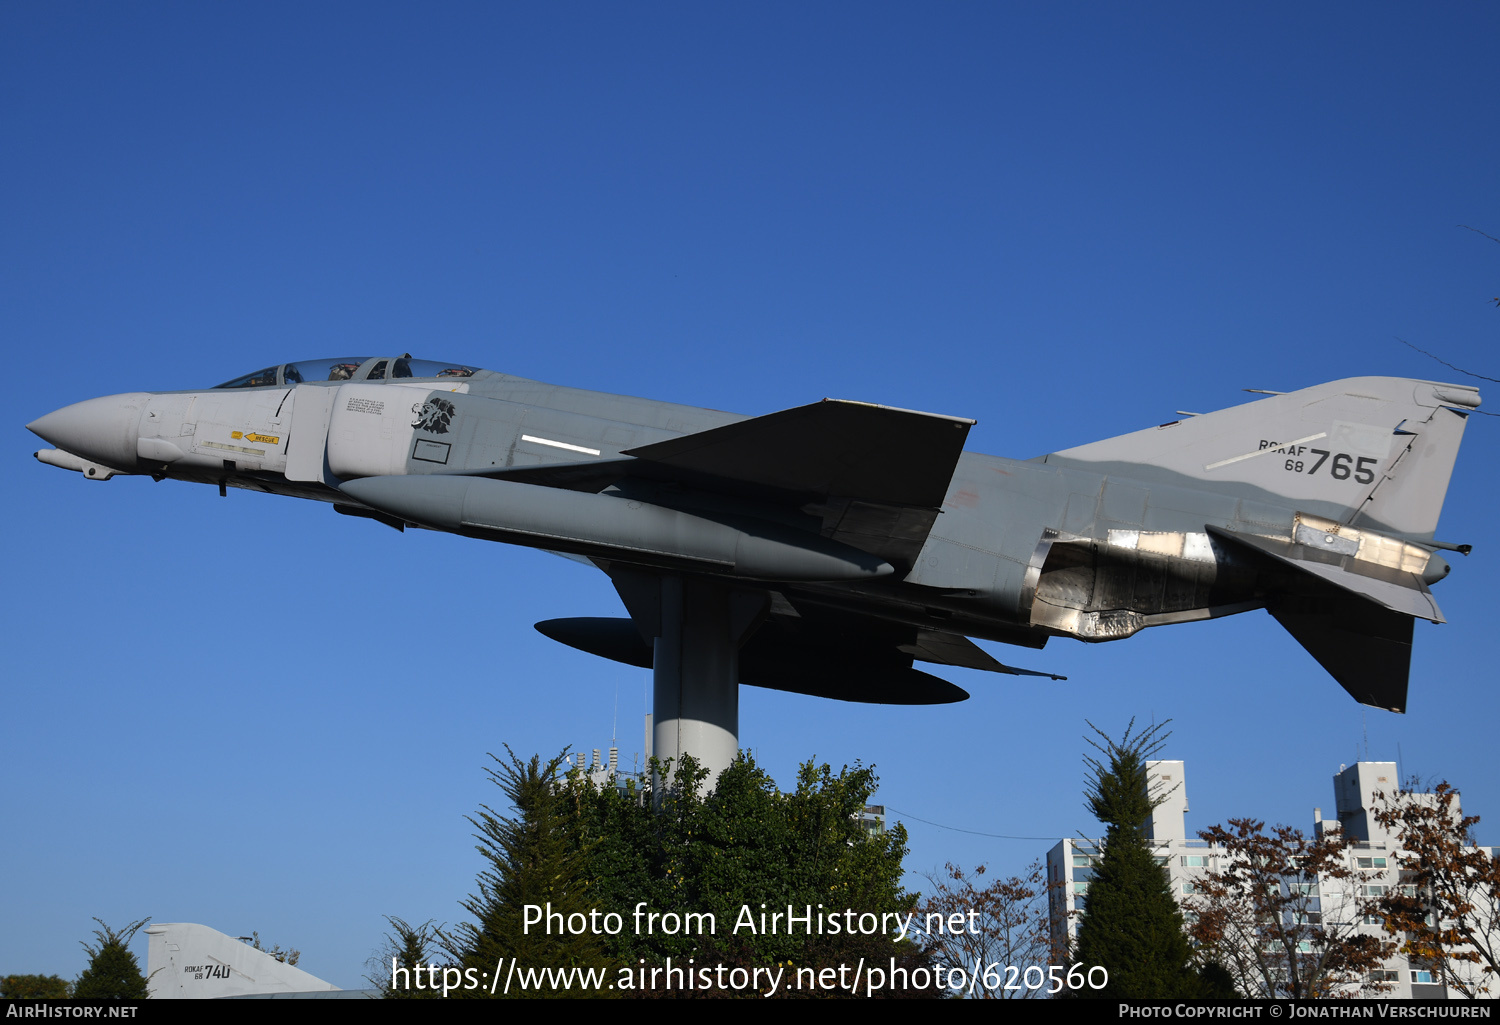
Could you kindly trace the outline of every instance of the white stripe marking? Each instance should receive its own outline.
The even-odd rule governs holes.
[[[526,435],[522,435],[520,440],[595,456],[600,456],[600,450],[543,438]]]
[[[1282,443],[1205,465],[1205,472],[1227,465],[1268,453],[1282,451],[1293,446],[1300,445],[1326,437],[1327,432],[1322,432],[1287,443]]]

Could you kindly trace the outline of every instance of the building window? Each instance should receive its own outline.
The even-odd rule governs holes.
[[[1181,857],[1181,865],[1185,867],[1209,867],[1209,856],[1201,855],[1186,855]]]
[[[1357,867],[1361,869],[1369,869],[1376,868],[1383,869],[1388,867],[1387,857],[1359,857],[1355,859]]]
[[[1414,984],[1434,984],[1433,973],[1429,970],[1410,970],[1410,981]]]

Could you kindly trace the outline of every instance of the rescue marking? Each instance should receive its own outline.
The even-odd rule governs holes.
[[[264,456],[266,453],[264,449],[220,443],[209,441],[199,443],[201,447],[241,453],[254,456]]]
[[[595,456],[600,456],[600,450],[528,435],[522,435],[520,440]]]
[[[1258,456],[1277,451],[1277,448],[1262,447],[1250,452],[1204,465],[1205,471],[1210,471],[1220,467]],[[1280,448],[1300,445],[1326,437],[1328,433],[1325,431],[1287,443],[1280,444]]]

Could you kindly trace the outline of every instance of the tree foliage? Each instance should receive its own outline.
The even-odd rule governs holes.
[[[527,905],[548,906],[559,915],[587,914],[592,907],[587,844],[580,833],[580,803],[586,788],[560,778],[566,751],[543,764],[537,755],[525,763],[507,747],[507,761],[492,756],[497,765],[486,770],[492,782],[499,786],[517,814],[513,817],[502,815],[485,805],[471,822],[479,829],[477,848],[489,866],[478,878],[478,892],[462,903],[476,921],[461,924],[448,940],[449,952],[462,967],[489,973],[505,958],[529,966],[596,968],[608,964],[600,938],[592,932],[555,934],[549,930],[524,927],[523,908]],[[465,995],[489,995],[485,990],[457,991]]]
[[[1085,757],[1090,776],[1086,788],[1086,806],[1107,827],[1102,854],[1087,891],[1073,960],[1087,967],[1103,966],[1110,974],[1105,989],[1078,993],[1105,998],[1193,998],[1201,993],[1201,982],[1190,964],[1192,952],[1185,934],[1182,915],[1170,889],[1167,874],[1146,842],[1152,811],[1168,794],[1151,792],[1146,761],[1166,743],[1165,722],[1132,735],[1133,719],[1118,742],[1090,724],[1100,741],[1088,740],[1103,758]]]
[[[1403,884],[1380,901],[1388,931],[1400,935],[1399,948],[1404,955],[1431,966],[1446,985],[1470,998],[1492,996],[1500,989],[1497,960],[1500,955],[1500,860],[1477,846],[1471,831],[1480,818],[1461,816],[1458,792],[1445,780],[1428,793],[1418,791],[1419,783],[1411,781],[1394,795],[1377,794],[1376,821],[1398,837]]]
[[[365,963],[369,973],[366,977],[374,989],[379,990],[383,999],[435,999],[441,997],[442,991],[423,984],[423,988],[417,989],[418,974],[423,968],[436,962],[443,939],[442,929],[429,921],[414,927],[399,917],[385,916],[392,931],[385,936],[382,947]],[[398,969],[404,973],[401,978],[409,983],[403,986],[396,981]]]
[[[1198,834],[1215,849],[1219,867],[1206,873],[1188,902],[1193,917],[1189,930],[1202,958],[1212,959],[1227,970],[1237,990],[1248,997],[1305,999],[1353,995],[1361,990],[1379,992],[1384,984],[1367,981],[1394,949],[1394,945],[1358,929],[1368,915],[1375,914],[1375,901],[1357,893],[1358,879],[1346,856],[1350,840],[1337,830],[1312,840],[1293,827],[1277,826],[1268,834],[1262,821],[1231,818],[1228,829],[1217,825]]]
[[[982,864],[969,873],[949,862],[941,876],[928,875],[933,891],[918,909],[918,921],[923,929],[925,944],[934,962],[945,967],[981,972],[995,964],[1003,974],[1007,966],[1046,965],[1051,952],[1046,882],[1041,864],[1035,861],[1022,876],[994,879],[982,886],[988,868]],[[1046,988],[1021,987],[1014,988],[981,986],[974,991],[985,998],[1040,998]],[[950,930],[955,914],[964,924],[963,930]]]
[[[268,948],[262,945],[259,939],[258,932],[252,931],[252,948],[263,952],[274,958],[279,962],[293,966],[297,964],[300,958],[300,951],[292,948],[283,950],[278,943]]]
[[[67,999],[72,995],[71,984],[58,975],[18,974],[0,977],[0,998],[14,1000]]]
[[[148,996],[147,980],[142,974],[136,957],[128,948],[129,941],[150,919],[142,919],[131,923],[121,930],[114,930],[100,919],[94,918],[101,928],[95,931],[96,944],[83,943],[85,951],[89,954],[90,963],[73,986],[73,998],[80,1000],[145,1000]]]
[[[700,786],[707,773],[686,756],[676,766],[654,763],[644,787],[595,787],[577,770],[562,775],[565,756],[524,765],[514,755],[492,774],[517,811],[509,818],[486,808],[474,822],[482,829],[480,850],[489,864],[466,908],[476,918],[450,937],[450,952],[466,965],[493,972],[498,957],[516,957],[529,966],[601,965],[630,967],[694,963],[743,967],[782,965],[788,969],[856,964],[861,958],[911,967],[928,964],[926,954],[911,943],[897,944],[890,936],[779,930],[761,931],[760,912],[830,912],[914,912],[917,899],[900,886],[907,837],[902,827],[871,837],[859,825],[860,814],[877,781],[871,769],[857,766],[834,773],[828,765],[803,764],[794,790],[786,793],[746,754],[719,775],[711,792]],[[625,925],[615,935],[568,937],[525,935],[521,908],[550,901],[554,913],[617,913]],[[664,927],[668,915],[682,922],[688,914],[713,917],[713,932]],[[743,928],[746,907],[755,919],[755,929]],[[672,995],[714,996],[715,990]]]

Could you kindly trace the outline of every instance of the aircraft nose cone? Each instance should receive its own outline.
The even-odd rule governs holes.
[[[60,449],[116,469],[128,469],[136,463],[136,447],[140,415],[149,397],[149,393],[128,393],[86,400],[48,413],[28,424],[27,429]]]

